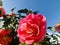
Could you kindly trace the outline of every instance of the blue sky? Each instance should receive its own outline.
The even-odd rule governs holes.
[[[25,8],[32,9],[34,11],[39,11],[39,13],[43,14],[47,19],[47,26],[55,26],[55,24],[57,24],[60,20],[60,0],[3,0],[3,6],[8,14],[10,11],[10,9],[14,8],[15,6],[16,8],[14,12],[17,13],[18,10],[21,9]]]

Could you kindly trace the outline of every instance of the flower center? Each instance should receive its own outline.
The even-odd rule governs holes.
[[[33,29],[28,29],[26,32],[29,34],[33,33],[34,32]]]

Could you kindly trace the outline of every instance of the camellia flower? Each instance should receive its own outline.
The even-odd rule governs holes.
[[[3,45],[8,45],[8,43],[12,41],[12,39],[11,35],[8,34],[11,34],[11,30],[8,30],[0,29],[0,44]]]
[[[42,14],[38,14],[30,13],[27,17],[20,20],[20,24],[17,31],[19,39],[19,40],[21,43],[32,44],[36,42],[40,42],[44,39],[46,32],[46,19]]]
[[[60,23],[58,23],[57,25],[56,23],[55,30],[58,32],[60,32]]]
[[[1,18],[4,14],[5,15],[6,12],[5,11],[3,7],[1,5],[0,8],[0,16]]]

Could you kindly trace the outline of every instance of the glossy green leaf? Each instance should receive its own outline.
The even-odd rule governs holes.
[[[54,31],[56,30],[52,27],[48,27],[46,28],[52,31]]]

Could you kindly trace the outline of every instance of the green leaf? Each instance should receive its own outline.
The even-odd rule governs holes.
[[[41,45],[41,44],[37,42],[32,45]]]
[[[47,32],[46,35],[49,35]]]
[[[32,13],[32,10],[28,10],[27,8],[19,10],[18,9],[18,13],[26,13],[28,15],[30,13]]]
[[[56,38],[57,40],[57,37],[53,35],[50,36],[55,40]]]
[[[56,37],[57,35],[60,39],[60,35],[56,34]]]
[[[0,0],[0,6],[4,5],[2,4],[2,0]]]
[[[21,45],[29,45],[31,44],[20,43],[18,44]]]
[[[36,14],[40,11],[35,11],[32,13]]]
[[[52,30],[50,31],[54,31],[56,30],[52,27],[48,27],[46,28]]]
[[[25,8],[25,9],[18,10],[18,13],[24,13],[28,12],[28,9]]]
[[[30,13],[32,13],[32,10],[29,10],[25,13],[28,15]]]
[[[15,9],[16,8],[12,8],[11,11],[13,12]]]

